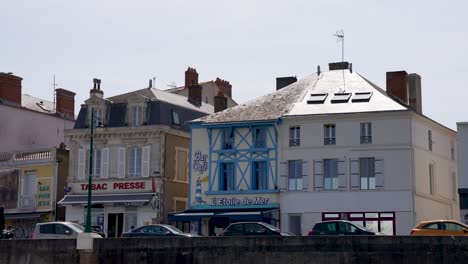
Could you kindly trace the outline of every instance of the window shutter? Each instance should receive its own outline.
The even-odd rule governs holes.
[[[125,178],[125,167],[126,149],[122,147],[121,147],[119,148],[118,149],[118,178]]]
[[[375,175],[376,185],[376,189],[383,189],[384,187],[384,159],[382,158],[375,158]]]
[[[308,191],[309,183],[309,173],[310,175],[309,168],[309,163],[306,161],[302,161],[302,190],[304,191]]]
[[[101,151],[101,178],[108,178],[109,162],[109,148],[103,148]]]
[[[323,188],[323,161],[321,160],[314,160],[314,190],[317,191],[321,191]]]
[[[150,146],[144,146],[142,152],[142,177],[149,177],[149,170],[150,150]]]
[[[158,142],[156,143],[154,143],[152,163],[153,163],[153,167],[154,171],[159,172],[161,171],[160,167],[161,157],[160,153],[161,153],[160,147],[160,143]],[[188,169],[189,170],[190,170],[189,166]],[[190,159],[190,157],[188,158]],[[188,161],[190,162],[190,160]]]
[[[78,152],[78,162],[77,179],[80,180],[84,180],[85,178],[86,157],[86,149],[79,149]]]
[[[279,187],[280,191],[287,191],[287,162],[281,162],[280,167],[280,168]]]
[[[338,163],[338,189],[341,190],[346,190],[347,188],[346,168],[346,161],[344,160],[339,160]]]
[[[359,168],[360,162],[359,164],[359,159],[350,159],[350,165],[351,183],[351,190],[359,190],[360,188],[360,172]]]

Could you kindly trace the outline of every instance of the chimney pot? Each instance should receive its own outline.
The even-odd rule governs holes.
[[[100,88],[101,80],[96,78],[95,78],[93,80],[93,89],[90,90],[90,97],[96,96],[100,98],[103,98],[103,92]]]
[[[188,88],[193,85],[198,85],[198,77],[199,77],[198,73],[197,73],[195,68],[188,67],[188,68],[185,72],[185,88]]]

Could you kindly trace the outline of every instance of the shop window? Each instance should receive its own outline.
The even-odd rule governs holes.
[[[361,158],[359,159],[360,167],[360,186],[361,190],[371,190],[375,189],[375,159],[373,158]]]
[[[300,126],[293,126],[289,128],[289,146],[300,146]]]
[[[266,129],[264,128],[255,128],[254,131],[254,144],[255,148],[265,148],[266,146]]]
[[[267,178],[268,180],[267,173],[267,162],[265,161],[256,161],[252,163],[252,171],[253,169],[252,178],[252,189],[255,190],[264,190],[268,189]]]
[[[303,181],[302,176],[302,160],[291,160],[289,161],[288,162],[288,184],[289,190],[302,190],[302,185]]]
[[[335,124],[328,124],[324,125],[324,145],[335,145],[336,143],[336,136],[335,138],[336,133],[335,128]]]
[[[231,191],[235,190],[234,167],[234,163],[221,163],[220,166],[220,191]]]
[[[129,149],[129,156],[128,163],[129,173],[129,177],[141,177],[142,175],[142,148],[134,147]]]
[[[360,123],[361,128],[361,132],[360,143],[363,144],[368,144],[372,143],[372,125],[370,122]]]
[[[324,190],[337,190],[338,188],[338,180],[339,182],[338,175],[338,159],[325,159],[324,161],[323,159],[324,169]]]
[[[322,221],[335,220],[347,220],[355,224],[360,225],[374,232],[378,232],[382,233],[386,235],[395,235],[395,227],[396,223],[395,218],[395,212],[337,212],[339,213],[334,212],[332,213],[322,213]]]
[[[222,140],[222,148],[225,149],[232,149],[234,146],[234,128],[224,128],[222,131],[223,135]]]

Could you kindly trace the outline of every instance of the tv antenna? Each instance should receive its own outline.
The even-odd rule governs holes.
[[[341,61],[344,62],[344,36],[345,38],[344,31],[341,29],[337,31],[336,32],[334,35],[337,39],[337,42],[341,42],[342,50],[341,55]],[[343,90],[340,89],[340,93],[342,93],[346,92],[346,84],[345,80],[344,69],[342,69],[343,85]]]
[[[56,108],[55,110],[55,103],[56,105],[55,98],[55,91],[58,85],[58,83],[56,83],[55,73],[53,76],[53,85],[52,83],[53,87],[53,111],[51,112],[55,112]]]

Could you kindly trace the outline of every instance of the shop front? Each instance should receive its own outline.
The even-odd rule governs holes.
[[[92,185],[91,212],[91,225],[98,226],[103,230],[107,237],[120,237],[123,232],[126,232],[138,226],[151,224],[159,221],[158,201],[158,197],[154,190],[153,179],[148,180],[102,181],[97,182]],[[71,187],[70,194],[67,194],[58,204],[66,207],[66,220],[78,223],[84,225],[87,210],[88,198],[88,184],[82,183],[74,183]]]

